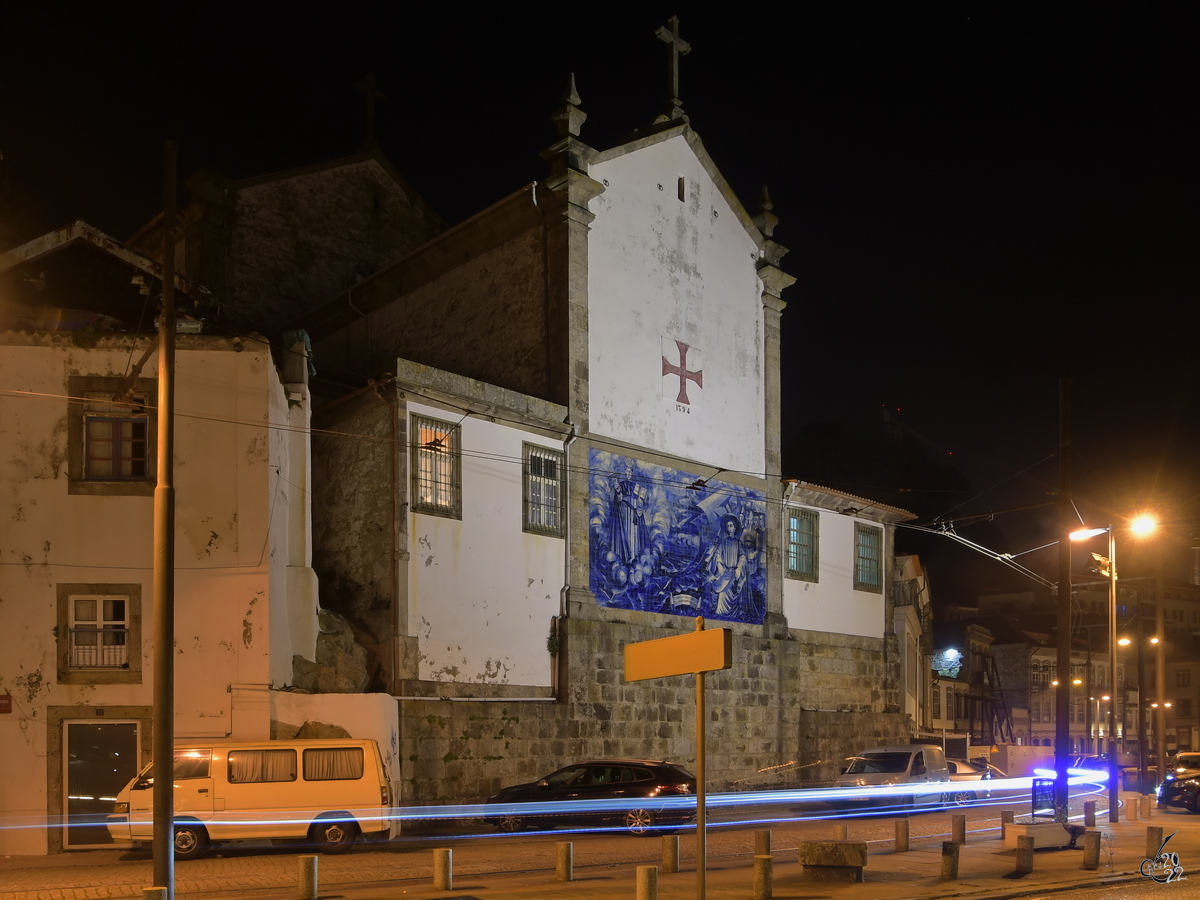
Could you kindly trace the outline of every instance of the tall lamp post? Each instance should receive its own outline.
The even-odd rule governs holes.
[[[1109,822],[1114,823],[1119,822],[1118,777],[1118,764],[1116,740],[1116,713],[1117,665],[1116,661],[1117,633],[1117,573],[1115,559],[1115,527],[1111,524],[1102,528],[1083,529],[1070,533],[1071,540],[1080,541],[1106,533],[1108,537],[1108,558],[1093,553],[1102,574],[1107,574],[1109,581],[1109,624],[1110,690],[1114,699],[1109,706],[1108,760],[1109,764]],[[1144,792],[1145,772],[1145,746],[1141,699],[1142,685],[1142,674],[1139,670],[1139,792]],[[1157,526],[1156,518],[1148,514],[1139,514],[1130,523],[1130,531],[1137,537],[1144,537],[1153,533]],[[1139,643],[1139,662],[1142,657]],[[1142,616],[1139,608],[1139,623]]]

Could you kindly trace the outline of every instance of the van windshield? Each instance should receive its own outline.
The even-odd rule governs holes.
[[[852,759],[845,773],[850,775],[861,774],[894,774],[907,772],[911,754],[907,752],[875,752],[863,754]]]

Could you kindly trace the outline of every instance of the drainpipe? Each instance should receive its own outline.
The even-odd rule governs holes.
[[[565,490],[564,505],[564,583],[560,593],[560,611],[553,625],[560,638],[559,651],[556,657],[552,672],[553,678],[553,693],[556,700],[561,700],[561,661],[564,655],[561,640],[562,621],[569,617],[569,602],[571,569],[570,486],[571,480],[568,465],[567,476],[564,480]],[[570,431],[563,443],[563,456],[565,467],[569,458],[569,450],[577,437],[575,425],[568,420],[566,424],[570,424]]]

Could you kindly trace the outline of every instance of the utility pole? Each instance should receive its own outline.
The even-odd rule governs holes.
[[[1156,542],[1157,546],[1155,585],[1155,633],[1158,641],[1155,647],[1155,691],[1157,706],[1154,711],[1155,720],[1156,766],[1156,782],[1161,784],[1165,771],[1166,713],[1166,704],[1168,700],[1165,667],[1166,636],[1164,618],[1165,594],[1163,559],[1163,550],[1164,538],[1160,536]]]
[[[154,495],[154,543],[153,566],[154,618],[153,693],[153,878],[155,887],[166,888],[168,900],[174,900],[175,891],[173,857],[174,655],[174,557],[173,416],[175,349],[174,267],[176,216],[176,144],[168,140],[164,145],[164,208],[162,234],[162,306],[158,376],[156,485]]]
[[[1070,380],[1065,374],[1060,380],[1060,487],[1058,496],[1060,535],[1058,548],[1059,556],[1057,635],[1057,674],[1058,686],[1055,698],[1055,746],[1056,776],[1054,794],[1055,822],[1067,824],[1069,801],[1068,770],[1070,761],[1069,698],[1071,679],[1071,604],[1072,586],[1071,563],[1071,533],[1073,529],[1073,506],[1071,501]]]

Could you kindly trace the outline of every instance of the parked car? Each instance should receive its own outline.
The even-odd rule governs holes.
[[[695,804],[679,804],[680,798],[693,796],[696,789],[696,777],[675,762],[636,759],[587,760],[564,767],[535,782],[507,787],[487,800],[488,804],[504,806],[485,820],[499,829],[510,832],[560,825],[620,825],[637,835],[657,829],[682,826],[696,818]],[[561,803],[561,807],[551,810],[543,809],[527,812],[517,804]],[[615,803],[589,804],[584,801],[620,801]]]
[[[960,806],[968,804],[978,799],[981,791],[985,797],[990,797],[991,791],[984,786],[968,787],[965,782],[987,781],[1006,778],[1005,772],[986,762],[961,760],[947,758],[946,762],[952,786],[947,795],[948,801]]]
[[[1082,756],[1076,756],[1072,758],[1069,767],[1076,769],[1101,771],[1108,772],[1110,763],[1104,756],[1087,755]]]
[[[1182,778],[1171,778],[1168,772],[1168,779],[1163,781],[1157,788],[1157,804],[1161,807],[1177,807],[1190,810],[1194,812],[1200,812],[1200,774]]]
[[[858,809],[893,806],[910,807],[940,803],[949,789],[950,776],[943,750],[938,745],[915,744],[870,748],[847,760],[848,764],[838,782],[840,790],[835,805]],[[868,788],[860,794],[846,792],[846,788]]]
[[[1185,752],[1178,753],[1168,762],[1163,780],[1167,781],[1185,779],[1200,775],[1200,752]]]

